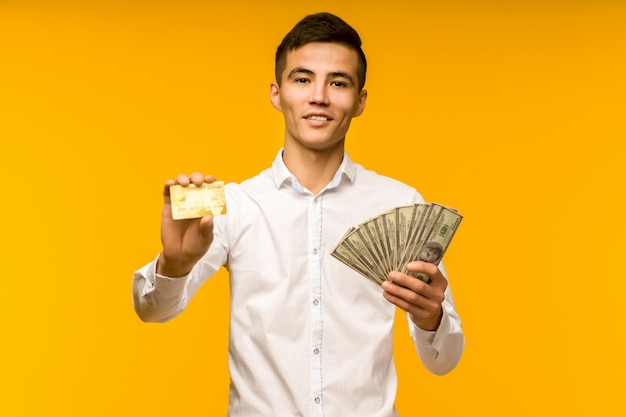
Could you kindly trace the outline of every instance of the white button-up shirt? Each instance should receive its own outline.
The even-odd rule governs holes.
[[[167,321],[181,312],[201,285],[223,265],[229,269],[231,301],[229,350],[230,390],[229,415],[233,417],[284,417],[288,416],[365,417],[387,417],[398,416],[394,406],[397,382],[393,359],[392,336],[396,307],[382,298],[382,289],[331,256],[332,250],[348,229],[393,207],[424,202],[416,190],[395,180],[378,175],[352,162],[347,154],[332,181],[316,196],[303,187],[284,165],[280,151],[271,167],[243,183],[226,185],[227,214],[214,219],[214,240],[209,250],[188,275],[180,278],[163,277],[155,273],[156,260],[136,272],[134,278],[135,309],[145,321]],[[448,287],[441,324],[436,332],[423,331],[409,321],[409,330],[423,364],[435,374],[446,373],[456,366],[463,350],[464,338]]]

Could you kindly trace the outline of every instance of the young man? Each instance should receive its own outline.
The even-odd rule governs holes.
[[[200,286],[222,266],[228,264],[231,294],[229,365],[231,378],[229,416],[334,416],[385,417],[398,416],[394,406],[397,383],[393,360],[392,335],[396,305],[407,312],[409,329],[422,362],[432,373],[445,374],[456,366],[464,348],[464,337],[442,266],[418,261],[409,264],[409,271],[428,274],[429,284],[400,272],[392,272],[380,289],[329,254],[348,228],[393,207],[424,202],[414,188],[368,171],[351,161],[344,150],[345,137],[352,119],[363,112],[368,94],[364,89],[366,63],[358,33],[341,19],[328,13],[306,16],[286,36],[276,52],[276,82],[271,84],[270,96],[273,106],[284,114],[285,128],[284,144],[270,168],[243,183],[226,185],[227,215],[188,220],[172,220],[169,187],[215,181],[213,177],[200,174],[182,175],[165,183],[161,233],[163,248],[157,259],[134,273],[135,309],[144,321],[167,321],[182,311]]]

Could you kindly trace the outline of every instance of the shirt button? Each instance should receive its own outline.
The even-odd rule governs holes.
[[[321,401],[319,397],[316,397],[314,400],[315,403],[317,404],[321,403],[319,402]]]
[[[318,254],[318,249],[316,248],[314,249],[313,250],[313,254],[316,255]]]
[[[313,351],[314,354],[316,355],[320,354],[318,353],[320,352],[318,348],[315,348]]]
[[[317,306],[319,304],[319,300],[318,299],[314,299],[313,302],[313,304]]]

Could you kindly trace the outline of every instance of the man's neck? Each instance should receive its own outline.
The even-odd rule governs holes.
[[[300,147],[291,147],[285,146],[283,153],[283,160],[286,166],[293,175],[297,178],[301,185],[310,191],[314,194],[318,194],[326,185],[330,183],[342,162],[344,154],[344,148],[342,142],[332,149],[318,150],[305,149]]]

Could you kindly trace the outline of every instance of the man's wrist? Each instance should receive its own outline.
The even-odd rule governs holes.
[[[441,306],[437,315],[422,323],[418,323],[414,320],[411,315],[412,322],[421,329],[425,331],[437,331],[441,323],[443,316],[443,306]]]
[[[157,261],[155,272],[159,275],[171,278],[179,278],[187,275],[192,269],[195,263],[178,262],[169,260],[161,253]]]

